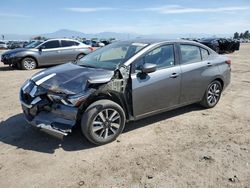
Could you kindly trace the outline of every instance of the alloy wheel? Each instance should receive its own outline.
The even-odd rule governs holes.
[[[220,86],[216,83],[214,83],[209,87],[207,97],[207,101],[210,106],[214,106],[218,101],[220,97],[221,90]]]
[[[99,139],[101,139],[105,140],[111,137],[113,137],[117,134],[119,129],[121,125],[121,117],[119,113],[114,109],[108,108],[110,109],[105,109],[98,113],[94,119],[91,127],[93,134],[93,135]]]
[[[35,68],[36,67],[36,63],[34,59],[30,58],[25,58],[23,62],[23,66],[24,66],[26,70],[31,70]]]

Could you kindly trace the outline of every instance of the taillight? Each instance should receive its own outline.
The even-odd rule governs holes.
[[[92,47],[88,47],[88,48],[92,53],[94,50],[94,48]]]
[[[230,61],[232,60],[226,60],[225,63],[229,65],[230,67],[232,62]]]

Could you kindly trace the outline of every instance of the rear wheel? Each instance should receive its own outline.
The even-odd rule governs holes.
[[[89,141],[95,144],[99,145],[106,144],[115,140],[123,130],[125,125],[125,114],[121,106],[114,102],[110,100],[99,100],[90,105],[87,109],[82,116],[81,124],[81,128],[84,135]]]
[[[213,108],[217,104],[219,100],[221,95],[222,89],[221,83],[218,81],[216,80],[209,84],[209,85],[201,102],[201,105],[206,108]]]
[[[21,64],[21,68],[24,70],[32,70],[36,68],[37,66],[36,60],[35,59],[30,57],[25,57],[27,58],[22,59]]]
[[[85,56],[84,54],[79,54],[76,59],[77,60],[79,60]]]

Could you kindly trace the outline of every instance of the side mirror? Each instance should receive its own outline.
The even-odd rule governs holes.
[[[40,52],[41,51],[43,50],[41,49],[45,49],[45,46],[41,45],[43,46],[41,46],[38,48]]]
[[[146,63],[145,63],[142,68],[142,73],[147,73],[145,74],[151,73],[156,71],[156,64]]]

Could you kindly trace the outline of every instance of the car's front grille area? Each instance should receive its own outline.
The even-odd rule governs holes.
[[[21,94],[20,92],[21,96],[21,99],[24,103],[29,104],[34,100],[34,97],[30,96],[28,93],[23,93],[25,92],[21,90]]]

